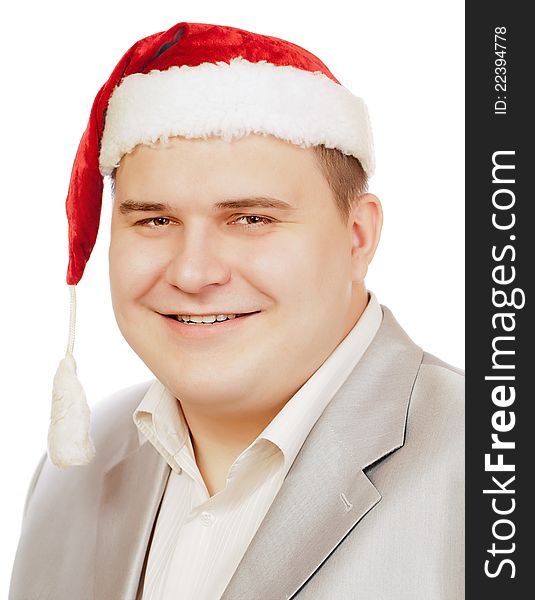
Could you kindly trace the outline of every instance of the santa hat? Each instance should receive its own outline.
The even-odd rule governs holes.
[[[226,26],[181,22],[166,31],[151,35],[138,41],[126,52],[96,96],[75,157],[66,203],[69,231],[69,259],[67,279],[71,295],[71,312],[68,347],[54,378],[51,421],[48,438],[49,455],[53,463],[60,467],[88,464],[96,452],[89,434],[90,411],[82,388],[76,376],[76,364],[73,357],[75,310],[75,286],[80,281],[96,240],[100,217],[104,176],[112,174],[123,156],[140,144],[150,144],[177,135],[189,138],[221,137],[228,140],[251,133],[268,134],[303,147],[322,145],[358,158],[369,177],[374,168],[372,135],[367,110],[363,101],[344,88],[319,58],[291,42]]]

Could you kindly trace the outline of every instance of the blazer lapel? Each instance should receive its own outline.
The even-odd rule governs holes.
[[[292,598],[361,519],[380,501],[381,495],[362,470],[403,445],[409,398],[423,355],[422,350],[411,341],[395,320],[389,310],[383,307],[383,321],[372,343],[348,379],[331,401],[305,441],[281,488],[220,600],[249,600],[253,598]]]
[[[135,598],[139,583],[144,561],[153,527],[170,472],[170,468],[149,442],[140,446],[107,472],[104,479],[99,516],[95,562],[96,566],[95,598],[109,598],[129,600]]]

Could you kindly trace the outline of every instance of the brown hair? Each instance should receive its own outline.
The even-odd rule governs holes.
[[[331,148],[327,148],[323,145],[313,147],[317,161],[332,191],[337,206],[344,221],[347,221],[350,211],[358,197],[366,192],[368,188],[368,177],[359,160],[353,156],[347,155],[336,149]]]
[[[368,178],[359,160],[353,156],[347,155],[336,149],[327,148],[323,145],[313,147],[318,164],[332,191],[337,206],[344,221],[348,218],[351,209],[356,199],[368,190]],[[111,191],[113,199],[115,192],[115,178],[116,168],[111,175]]]

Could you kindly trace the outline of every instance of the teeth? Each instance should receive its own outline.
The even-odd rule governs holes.
[[[215,322],[221,322],[226,320],[230,320],[236,318],[237,314],[222,314],[218,315],[208,315],[204,316],[184,315],[178,315],[176,320],[189,324],[211,324]]]

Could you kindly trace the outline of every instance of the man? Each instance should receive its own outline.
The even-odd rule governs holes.
[[[67,203],[70,232],[69,286],[79,282],[98,229],[102,176],[112,175],[115,187],[109,258],[113,308],[122,335],[155,375],[155,379],[117,392],[96,410],[88,437],[87,413],[72,357],[73,327],[68,352],[57,373],[49,446],[50,460],[43,458],[30,487],[12,580],[11,599],[90,599],[283,599],[457,599],[463,596],[462,374],[416,347],[363,282],[379,240],[383,215],[378,197],[366,192],[366,179],[373,171],[373,153],[367,111],[361,100],[351,95],[316,57],[288,42],[227,27],[181,22],[165,32],[141,40],[126,53],[97,97],[75,161]]]

